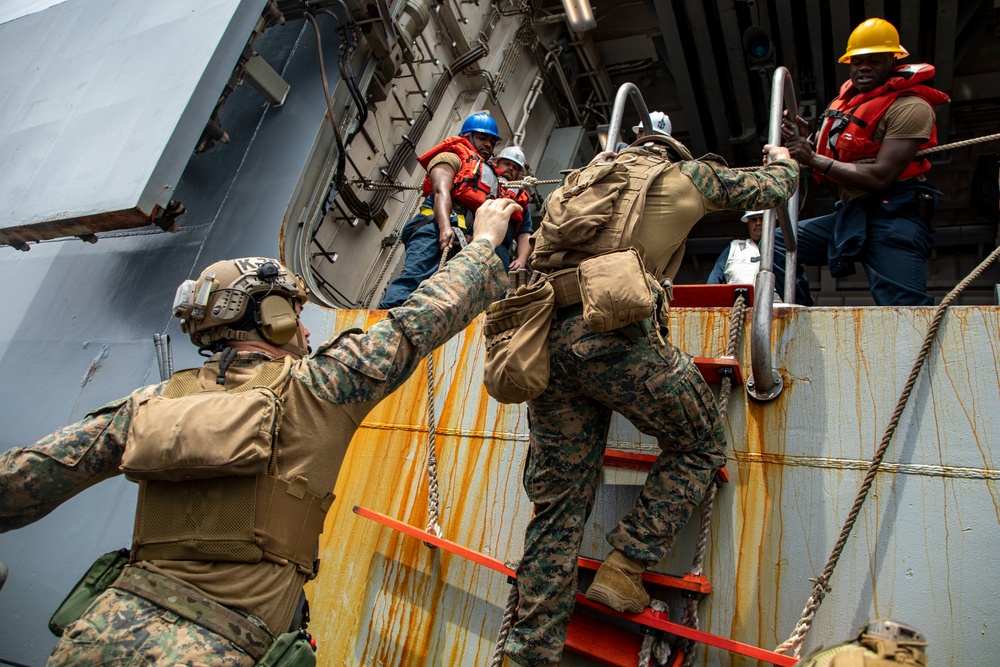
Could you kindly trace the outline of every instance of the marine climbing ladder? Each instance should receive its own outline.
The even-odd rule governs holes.
[[[633,667],[650,654],[651,634],[665,634],[684,641],[673,649],[669,665],[676,667],[690,661],[693,652],[689,642],[702,643],[777,665],[795,665],[794,658],[697,629],[697,600],[712,592],[712,585],[701,571],[700,561],[696,558],[695,571],[680,577],[647,571],[643,579],[650,585],[679,592],[691,602],[683,623],[672,622],[666,612],[650,607],[640,614],[619,613],[577,594],[577,610],[587,609],[587,613],[575,613],[569,625],[566,648],[606,665]],[[735,352],[746,310],[753,302],[753,285],[675,285],[671,307],[733,307],[728,356],[695,358],[694,362],[708,383],[724,385],[720,395],[720,410],[724,410],[732,387],[744,383]],[[366,508],[355,506],[354,513],[423,541],[427,546],[438,547],[506,575],[514,582],[514,569],[499,560],[445,539],[435,524],[423,530]],[[613,468],[648,471],[656,458],[656,454],[607,448],[603,465]],[[596,571],[602,562],[588,558],[579,558],[578,565],[581,570]],[[712,511],[710,499],[702,512],[703,527],[701,541],[707,536],[707,515]],[[634,624],[642,631],[637,632],[621,627],[622,620]],[[718,483],[729,481],[724,467],[717,476]],[[602,619],[603,614],[620,620],[608,622]]]

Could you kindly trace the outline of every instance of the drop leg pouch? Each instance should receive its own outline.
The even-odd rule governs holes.
[[[97,597],[101,595],[118,577],[129,560],[129,550],[124,548],[101,555],[92,565],[59,606],[49,620],[49,628],[52,633],[61,637],[65,628],[80,618]]]

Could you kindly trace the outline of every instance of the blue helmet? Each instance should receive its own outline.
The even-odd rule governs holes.
[[[489,135],[495,137],[497,141],[501,140],[498,130],[497,124],[488,111],[480,111],[472,114],[465,120],[460,131],[460,135],[464,135],[470,132],[476,132]]]

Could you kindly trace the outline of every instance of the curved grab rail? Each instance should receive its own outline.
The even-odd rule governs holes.
[[[752,316],[750,349],[751,357],[751,374],[746,383],[748,394],[758,401],[771,401],[779,395],[783,387],[782,379],[772,366],[772,329],[774,293],[776,280],[773,270],[774,263],[775,219],[780,223],[786,248],[785,266],[794,268],[785,271],[784,300],[785,304],[794,304],[797,260],[797,246],[796,233],[799,205],[799,193],[797,189],[786,205],[765,211],[760,251],[761,257],[759,270],[755,280],[755,305]],[[797,113],[797,102],[791,76],[787,68],[780,66],[775,69],[772,82],[768,142],[773,145],[781,145],[781,124],[783,113],[786,109],[793,118]]]
[[[629,81],[619,86],[614,102],[606,141],[603,151],[614,151],[621,128],[621,124],[626,100],[630,97],[639,113],[644,128],[652,127],[648,109],[637,86]]]

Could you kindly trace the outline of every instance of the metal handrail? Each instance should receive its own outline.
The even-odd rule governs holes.
[[[782,379],[772,366],[772,329],[775,280],[774,268],[775,219],[780,223],[786,248],[784,298],[785,304],[795,304],[797,249],[796,229],[798,221],[799,193],[797,187],[795,192],[786,204],[764,212],[763,227],[760,249],[761,254],[760,265],[755,281],[755,305],[752,316],[750,349],[751,355],[751,374],[746,383],[748,394],[758,401],[771,401],[779,395],[783,387]],[[780,145],[782,141],[781,130],[783,111],[787,111],[793,119],[797,113],[797,102],[791,76],[787,68],[780,66],[774,72],[772,83],[768,141],[772,145]]]
[[[644,128],[652,127],[648,109],[637,86],[627,81],[618,88],[614,102],[604,151],[614,151],[621,128],[621,123],[624,112],[626,98],[631,97],[633,103],[639,113]]]

